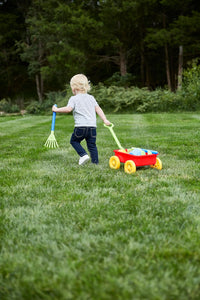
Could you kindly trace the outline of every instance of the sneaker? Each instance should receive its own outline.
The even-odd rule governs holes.
[[[90,158],[87,154],[85,155],[81,157],[80,157],[79,161],[79,165],[83,165],[89,161],[90,159]]]

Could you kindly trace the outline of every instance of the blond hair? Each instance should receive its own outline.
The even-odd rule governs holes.
[[[70,85],[72,90],[77,90],[82,92],[86,92],[90,90],[90,86],[89,82],[87,78],[84,74],[77,74],[72,77],[70,81]]]

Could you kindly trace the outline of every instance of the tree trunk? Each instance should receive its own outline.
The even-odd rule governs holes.
[[[183,47],[181,44],[179,47],[179,58],[178,73],[178,82],[177,89],[181,89],[182,85],[182,81],[183,65]]]
[[[44,81],[41,75],[40,76],[40,89],[42,97],[43,99],[44,89]]]
[[[145,84],[145,61],[144,52],[144,48],[143,41],[141,41],[140,54],[141,59],[140,70],[141,76],[142,86],[146,85]]]
[[[166,42],[164,45],[165,53],[165,57],[166,71],[167,79],[168,87],[170,90],[170,91],[172,90],[171,79],[170,72],[169,59],[168,46]],[[166,16],[167,15],[163,14],[163,28],[166,29]]]
[[[41,75],[41,74],[40,72],[37,76],[36,74],[36,79],[37,91],[40,104],[41,102],[42,104],[43,96],[43,79]],[[41,71],[42,63],[43,52],[41,40],[39,38],[38,51],[38,58],[40,66],[40,69]]]
[[[38,98],[40,103],[42,103],[42,99],[43,101],[42,97],[41,86],[40,75],[36,74],[36,78],[35,76],[36,81],[36,85]]]
[[[171,81],[170,72],[169,61],[168,48],[166,43],[165,46],[165,56],[166,70],[167,80],[168,86],[171,92],[172,88]]]
[[[145,65],[146,69],[145,67],[146,71],[146,80],[145,85],[150,89],[151,88],[150,84],[150,80],[149,67],[147,60],[146,59]]]
[[[120,60],[120,72],[121,76],[125,76],[127,73],[127,63],[126,54],[125,52],[121,47],[119,55],[120,57],[119,56]]]

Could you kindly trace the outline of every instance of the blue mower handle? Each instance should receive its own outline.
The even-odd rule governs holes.
[[[55,127],[56,113],[57,112],[53,112],[52,119],[51,131],[54,131]],[[56,103],[55,106],[57,107]]]

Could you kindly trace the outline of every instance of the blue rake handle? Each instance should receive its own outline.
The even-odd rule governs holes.
[[[56,113],[57,112],[53,112],[52,119],[51,131],[54,131],[55,127]],[[57,107],[56,103],[55,106]]]

